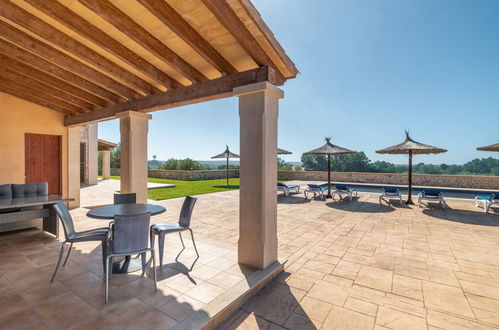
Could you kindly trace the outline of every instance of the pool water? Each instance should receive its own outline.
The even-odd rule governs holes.
[[[473,199],[477,196],[489,196],[495,191],[469,189],[469,190],[454,189],[450,188],[436,189],[432,187],[419,187],[411,189],[413,196],[418,196],[416,195],[424,190],[422,189],[438,190],[442,192],[442,197],[452,198]],[[360,192],[381,193],[383,187],[378,185],[356,184],[348,184],[348,187],[352,188]],[[407,195],[408,190],[407,187],[400,186],[396,186],[396,188],[399,188],[402,194]]]

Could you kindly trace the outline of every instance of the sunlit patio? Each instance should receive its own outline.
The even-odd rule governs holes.
[[[322,328],[326,329],[383,327],[390,328],[484,328],[499,326],[499,217],[496,210],[486,215],[469,200],[448,200],[449,209],[407,207],[379,205],[377,194],[361,194],[355,201],[305,200],[302,194],[278,197],[278,232],[280,260],[287,260],[284,272],[246,303],[222,324],[222,328],[283,328],[295,329]],[[187,325],[195,313],[203,313],[209,306],[252,273],[251,269],[241,269],[237,263],[238,219],[239,191],[200,195],[191,223],[201,256],[190,271],[195,255],[190,241],[186,239],[187,248],[176,263],[175,258],[181,247],[178,235],[167,235],[164,266],[158,269],[158,291],[154,293],[150,274],[142,279],[139,272],[112,276],[110,294],[110,304],[104,306],[101,256],[98,243],[81,243],[76,245],[67,265],[60,270],[53,284],[49,282],[61,242],[35,229],[1,234],[0,281],[0,323],[7,328],[167,328]],[[176,222],[183,198],[156,202],[167,208],[167,212],[152,218],[153,222]],[[86,218],[87,209],[83,207],[71,211],[78,230],[102,226],[104,221]]]

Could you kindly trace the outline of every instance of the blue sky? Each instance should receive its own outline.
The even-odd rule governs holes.
[[[499,19],[499,0],[312,0],[252,0],[254,4],[301,73],[296,79],[289,80],[283,87],[285,97],[280,104],[279,131],[279,147],[292,151],[293,155],[282,157],[288,161],[298,161],[302,153],[322,145],[325,136],[331,136],[333,143],[358,151],[364,151],[371,160],[383,160],[399,163],[407,162],[403,156],[378,155],[375,150],[402,142],[405,129],[409,129],[414,140],[448,149],[445,154],[416,157],[415,162],[461,164],[474,158],[497,156],[493,153],[475,151],[475,147],[499,142]],[[235,153],[239,151],[239,123],[237,99],[231,98],[162,111],[153,112],[149,130],[149,159],[154,153],[160,159],[189,157],[194,159],[205,160],[223,151],[227,143]],[[114,120],[99,124],[99,138],[119,142],[119,123]]]

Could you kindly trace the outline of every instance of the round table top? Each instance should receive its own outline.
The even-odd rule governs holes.
[[[150,204],[115,204],[113,205],[108,205],[94,208],[87,213],[88,217],[99,219],[114,219],[116,215],[137,215],[145,213],[151,213],[152,216],[160,214],[165,212],[166,208],[160,205]]]

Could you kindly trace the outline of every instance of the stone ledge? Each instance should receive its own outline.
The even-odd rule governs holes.
[[[265,269],[256,271],[252,273],[247,277],[207,304],[201,309],[192,314],[172,328],[173,330],[204,329],[213,329],[217,326],[246,302],[250,298],[280,273],[284,270],[285,261],[276,261]]]

